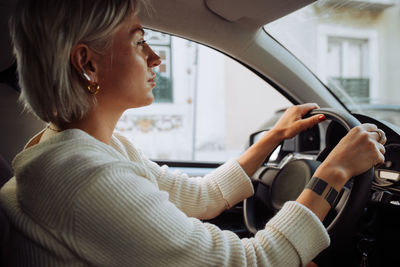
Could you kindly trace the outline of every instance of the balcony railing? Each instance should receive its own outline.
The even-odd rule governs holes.
[[[366,9],[377,10],[383,10],[385,9],[393,6],[399,4],[399,0],[320,0],[320,5],[335,5],[343,7],[349,7]]]

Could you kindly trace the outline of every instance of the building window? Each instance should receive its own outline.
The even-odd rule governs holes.
[[[154,70],[157,76],[156,81],[157,85],[153,90],[154,98],[155,103],[173,103],[173,89],[171,73],[172,73],[171,54],[171,36],[166,34],[154,31],[147,29],[145,32],[145,38],[147,42],[155,52],[161,57],[162,63],[157,67]]]
[[[346,38],[328,36],[327,66],[328,86],[334,90],[336,95],[343,99],[340,95],[343,94],[343,90],[354,100],[358,103],[369,103],[370,95],[369,54],[369,44],[368,39]]]

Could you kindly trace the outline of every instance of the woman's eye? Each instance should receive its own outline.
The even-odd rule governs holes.
[[[143,46],[146,42],[146,40],[142,40],[138,42],[137,41],[137,45]]]

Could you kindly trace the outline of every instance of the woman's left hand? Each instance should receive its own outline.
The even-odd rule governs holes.
[[[273,131],[282,140],[291,138],[295,136],[301,132],[325,120],[325,116],[321,114],[322,115],[315,115],[305,119],[301,118],[310,111],[320,107],[314,103],[308,103],[306,104],[298,105],[288,108],[282,116],[274,126],[271,131]]]
[[[302,131],[312,127],[325,119],[325,115],[316,115],[302,120],[303,116],[313,109],[320,108],[317,104],[308,103],[308,104],[299,105],[288,108],[272,129],[264,134],[260,139],[241,155],[237,160],[249,177],[251,177],[264,161],[267,156],[285,139],[292,138]]]

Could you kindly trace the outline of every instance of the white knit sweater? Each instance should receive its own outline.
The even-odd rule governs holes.
[[[62,132],[21,152],[13,162],[15,177],[1,189],[0,200],[13,226],[10,235],[10,242],[17,248],[9,253],[10,266],[297,266],[306,264],[330,243],[325,229],[317,217],[309,210],[296,202],[287,202],[283,208],[266,226],[265,230],[259,231],[254,238],[242,239],[230,231],[222,231],[216,226],[198,220],[213,217],[251,195],[253,191],[250,180],[235,160],[230,161],[203,178],[190,178],[183,174],[169,172],[167,166],[161,167],[148,160],[123,137],[115,135],[111,145],[106,145],[82,131],[74,129]]]

